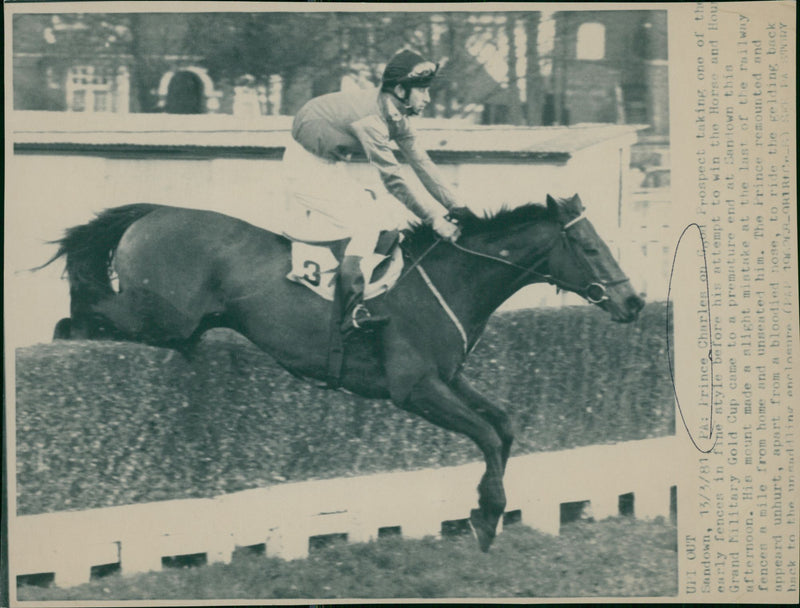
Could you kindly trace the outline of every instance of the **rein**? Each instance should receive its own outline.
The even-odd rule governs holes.
[[[582,287],[537,271],[547,258],[543,255],[529,268],[515,263],[501,257],[468,248],[451,241],[452,246],[463,253],[497,262],[521,271],[521,275],[515,279],[515,283],[520,283],[530,274],[541,278],[560,289],[571,291],[583,297],[592,304],[598,304],[608,299],[607,292],[607,287],[624,283],[630,280],[626,277],[621,279],[609,281],[598,279]],[[412,263],[403,273],[389,291],[393,289],[416,267],[424,281],[455,326],[462,338],[465,354],[469,349],[467,336],[462,324],[428,276],[420,264],[433,249],[443,241],[438,237],[416,260],[412,259]],[[567,249],[573,253],[573,257],[581,262],[592,276],[593,270],[584,257],[576,254],[574,248],[567,235],[567,230],[580,221],[587,218],[582,213],[565,224],[559,232],[542,251],[542,253],[550,252],[559,239],[563,240]]]
[[[418,266],[429,253],[438,245],[442,242],[441,237],[437,237],[433,243],[426,249],[418,259],[412,261],[411,265],[406,269],[403,272],[392,287],[387,292],[387,293],[395,288],[414,268]],[[411,259],[410,254],[408,259]]]
[[[597,279],[583,287],[554,277],[550,274],[541,273],[535,270],[545,262],[546,258],[542,256],[533,266],[527,267],[511,262],[501,257],[469,249],[455,243],[450,243],[457,249],[465,253],[497,262],[522,271],[521,275],[514,282],[519,283],[529,275],[533,275],[541,278],[560,289],[571,291],[583,297],[592,304],[597,304],[607,299],[606,288],[630,281],[626,278],[610,281]],[[564,240],[566,248],[573,252],[573,256],[583,264],[591,276],[592,270],[582,256],[575,254],[573,246],[567,236],[567,230],[579,221],[587,218],[581,214],[565,224],[557,236],[544,248],[543,252],[549,252],[560,238]]]

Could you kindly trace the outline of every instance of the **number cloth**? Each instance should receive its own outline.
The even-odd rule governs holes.
[[[334,295],[336,273],[339,263],[329,247],[296,241],[292,245],[292,268],[286,277],[290,280],[305,286],[326,300],[333,301]],[[368,300],[384,293],[396,283],[403,270],[403,259],[400,247],[396,247],[390,252],[391,260],[384,273],[376,280],[367,282],[364,293],[364,299]],[[364,276],[369,278],[376,267],[388,257],[374,252],[362,259],[361,268]]]

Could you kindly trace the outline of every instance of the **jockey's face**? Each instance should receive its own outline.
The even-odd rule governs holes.
[[[429,87],[422,88],[412,87],[409,92],[406,104],[413,112],[413,113],[418,115],[421,114],[430,101]]]

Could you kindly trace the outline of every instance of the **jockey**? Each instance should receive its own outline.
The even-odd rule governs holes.
[[[363,303],[364,278],[360,261],[373,252],[381,230],[396,227],[391,218],[393,211],[346,173],[345,164],[355,152],[364,154],[371,165],[377,168],[387,190],[446,241],[456,241],[460,232],[458,226],[447,219],[448,211],[459,206],[425,150],[419,144],[409,123],[409,117],[422,112],[430,100],[429,87],[439,67],[407,49],[391,58],[383,72],[381,89],[330,93],[310,100],[296,114],[292,129],[293,141],[287,146],[283,162],[289,194],[287,201],[288,209],[305,217],[321,213],[330,229],[328,240],[350,237],[339,271],[338,286],[341,290],[343,306],[342,332],[346,333],[359,328],[374,328],[388,322],[388,316],[371,315]],[[439,204],[420,200],[411,191],[390,146],[391,140],[396,144],[427,190]],[[297,239],[303,235],[289,234]]]

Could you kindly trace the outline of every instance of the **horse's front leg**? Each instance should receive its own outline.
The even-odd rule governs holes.
[[[502,441],[501,457],[503,470],[504,472],[514,438],[513,426],[507,413],[502,409],[491,402],[482,394],[471,386],[462,375],[458,374],[450,385],[454,392],[474,411],[490,423]]]
[[[479,509],[474,509],[470,515],[482,552],[488,550],[496,534],[497,524],[506,507],[506,500],[503,484],[503,442],[494,427],[462,400],[463,399],[435,375],[428,375],[416,384],[400,407],[421,416],[440,427],[463,434],[473,440],[483,452],[486,464],[486,470],[478,487],[479,497]]]

